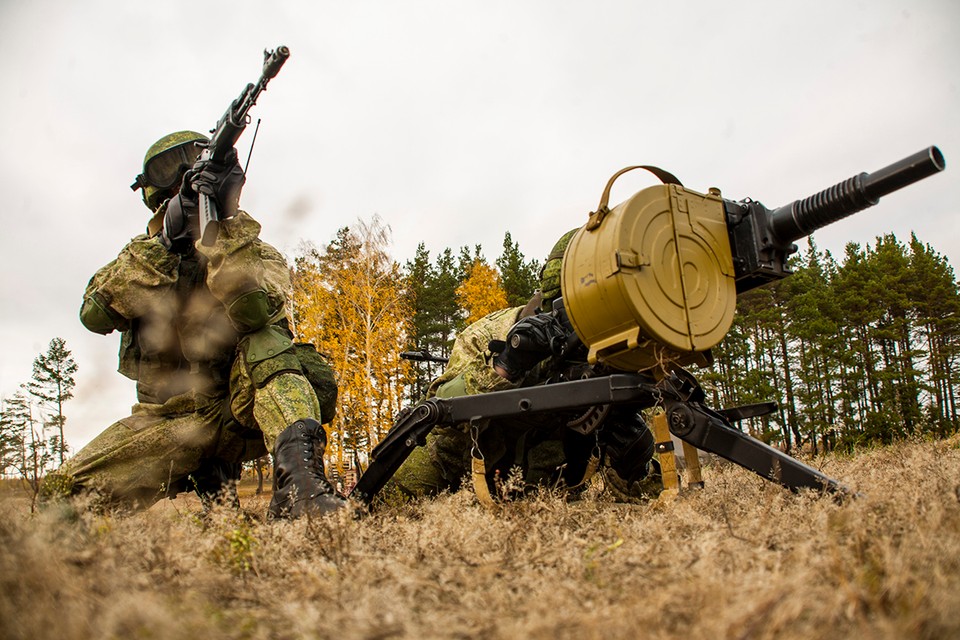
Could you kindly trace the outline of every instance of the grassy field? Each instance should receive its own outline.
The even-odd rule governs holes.
[[[706,488],[671,501],[632,505],[612,503],[596,487],[585,500],[570,503],[551,493],[504,505],[498,514],[485,511],[467,492],[385,509],[364,518],[334,517],[277,523],[262,520],[268,498],[242,490],[243,514],[224,510],[201,520],[196,499],[182,497],[127,518],[86,515],[74,519],[54,510],[31,517],[25,497],[9,489],[0,494],[0,634],[5,638],[371,638],[743,638],[959,638],[960,629],[960,440],[909,443],[814,463],[866,495],[843,505],[813,494],[793,495],[736,467],[713,465],[705,470]]]

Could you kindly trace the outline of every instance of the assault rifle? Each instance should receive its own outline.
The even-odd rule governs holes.
[[[230,105],[211,131],[211,139],[199,157],[198,164],[207,161],[222,163],[245,129],[249,121],[249,112],[256,102],[261,92],[265,90],[269,81],[276,76],[282,66],[290,55],[289,49],[285,46],[280,46],[274,51],[264,51],[264,62],[261,76],[255,84],[249,83],[237,98]],[[205,246],[212,246],[217,236],[219,218],[216,203],[211,197],[201,192],[199,198],[200,241]]]
[[[703,451],[716,454],[793,491],[808,488],[840,495],[851,493],[842,483],[739,430],[734,423],[777,410],[774,402],[720,410],[707,407],[704,390],[682,364],[710,364],[710,349],[720,342],[732,324],[736,295],[790,274],[786,259],[798,249],[793,242],[824,226],[876,204],[882,196],[944,170],[946,162],[938,148],[931,147],[873,173],[862,173],[821,192],[771,211],[757,201],[725,201],[716,189],[702,195],[685,189],[670,173],[648,166],[665,184],[644,189],[611,210],[607,205],[610,189],[619,172],[609,181],[596,211],[573,237],[564,254],[561,279],[563,299],[553,312],[567,332],[552,356],[572,362],[584,361],[541,385],[473,396],[432,398],[403,411],[392,429],[371,453],[371,462],[349,496],[368,506],[416,446],[420,446],[433,427],[546,412],[584,414],[567,425],[587,433],[603,421],[588,419],[611,405],[629,405],[639,410],[661,407],[671,434]]]

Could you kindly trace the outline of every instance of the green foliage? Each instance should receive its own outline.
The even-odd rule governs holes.
[[[49,414],[44,426],[55,429],[58,433],[51,437],[51,444],[59,459],[59,464],[63,464],[67,449],[64,434],[65,417],[63,409],[64,403],[74,397],[72,391],[75,386],[74,376],[79,368],[62,338],[56,337],[51,340],[46,354],[39,354],[33,363],[33,376],[28,386],[30,394],[38,400],[42,409]]]
[[[780,403],[780,410],[763,425],[748,425],[753,434],[788,450],[800,446],[815,453],[822,449],[849,449],[875,443],[888,443],[914,434],[944,436],[960,429],[955,392],[960,378],[960,292],[952,269],[943,257],[913,236],[906,246],[890,235],[878,238],[872,248],[848,243],[842,264],[837,264],[829,253],[821,252],[810,239],[805,253],[792,261],[794,276],[740,295],[735,323],[724,341],[714,349],[715,365],[703,378],[714,392],[713,401],[720,407],[772,399]]]
[[[476,262],[487,266],[488,262],[484,256],[481,245],[475,245],[472,254],[469,247],[465,246],[460,248],[457,265],[457,279],[459,284],[468,278]]]
[[[426,350],[432,355],[445,358],[449,355],[456,333],[466,327],[475,296],[458,297],[457,292],[472,275],[476,276],[478,268],[488,276],[499,278],[499,286],[506,295],[506,302],[497,302],[502,306],[518,306],[526,303],[538,287],[539,263],[535,260],[527,261],[509,232],[505,232],[502,254],[491,267],[480,245],[461,247],[456,257],[450,248],[443,249],[432,263],[430,253],[422,243],[418,247],[414,258],[405,264],[404,272],[407,301],[413,312],[411,323],[411,342],[418,351]],[[412,381],[409,386],[409,401],[415,402],[423,396],[431,380],[441,372],[442,364],[424,362],[414,364]]]
[[[496,266],[500,274],[502,286],[510,306],[520,306],[526,303],[538,287],[539,262],[535,260],[527,262],[517,243],[513,241],[510,233],[506,232],[504,236],[502,254],[496,261]]]
[[[418,247],[413,261],[408,261],[405,266],[405,288],[408,305],[413,311],[411,322],[411,342],[418,351],[426,351],[437,357],[448,357],[451,350],[456,328],[462,323],[463,313],[456,301],[456,290],[460,283],[452,252],[449,248],[440,254],[435,264],[431,264],[429,252],[422,243]],[[440,365],[436,363],[425,362],[414,364],[413,378],[411,382],[409,400],[414,402],[423,396],[431,379],[439,373]]]
[[[212,560],[218,565],[228,569],[238,576],[256,570],[256,560],[255,551],[258,545],[255,531],[250,522],[242,516],[238,516],[223,524],[222,536],[212,550]]]
[[[65,415],[63,409],[64,403],[73,397],[74,377],[78,368],[62,338],[53,338],[46,353],[38,355],[34,361],[32,379],[11,397],[3,399],[0,405],[0,474],[16,473],[31,490],[33,498],[32,505],[35,505],[45,474],[56,464],[62,464],[67,450],[64,434]]]
[[[28,458],[27,453],[27,448],[31,433],[35,427],[29,398],[21,389],[10,398],[4,399],[0,408],[0,466],[0,471],[5,475],[10,471],[21,473]]]
[[[35,507],[44,473],[54,460],[57,443],[46,438],[42,425],[34,413],[34,406],[24,386],[10,398],[4,401],[0,415],[0,432],[5,436],[4,449],[4,471],[9,468],[15,471],[30,489],[32,494],[31,508]]]

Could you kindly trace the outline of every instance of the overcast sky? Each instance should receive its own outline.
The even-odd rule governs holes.
[[[719,187],[728,199],[754,198],[773,208],[819,191],[862,171],[871,172],[935,143],[947,157],[947,171],[885,198],[879,205],[816,233],[817,244],[841,257],[847,240],[866,244],[891,231],[906,242],[911,232],[960,265],[957,171],[960,149],[960,3],[955,0],[783,1],[779,2],[598,0],[369,1],[187,2],[0,0],[0,74],[5,84],[0,105],[0,345],[0,395],[8,397],[30,378],[32,361],[57,336],[64,338],[79,366],[75,399],[66,405],[68,444],[77,449],[116,419],[126,416],[135,398],[133,383],[116,373],[118,337],[89,334],[76,318],[87,279],[145,226],[149,213],[130,187],[149,145],[170,130],[211,128],[233,98],[260,74],[263,49],[286,44],[292,55],[252,113],[262,121],[241,204],[265,225],[263,237],[292,257],[301,239],[323,245],[342,227],[378,214],[393,230],[393,257],[402,263],[411,258],[421,240],[432,253],[480,243],[491,260],[499,256],[504,232],[509,230],[528,258],[543,258],[559,234],[586,221],[611,173],[630,164],[656,164],[674,173],[691,190]],[[611,204],[654,182],[653,177],[629,174],[616,183]],[[253,127],[237,145],[245,159]]]

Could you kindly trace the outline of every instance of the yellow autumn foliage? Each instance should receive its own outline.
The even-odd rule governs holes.
[[[502,285],[500,276],[496,269],[477,259],[471,267],[467,277],[457,289],[456,293],[458,304],[469,313],[466,321],[468,325],[495,311],[505,308],[509,306],[506,294]]]
[[[339,466],[356,453],[363,460],[391,426],[400,408],[408,363],[398,357],[407,346],[407,325],[411,315],[402,292],[402,276],[399,265],[388,256],[389,230],[375,217],[371,223],[358,222],[354,227],[340,229],[335,240],[322,250],[310,249],[297,260],[293,275],[295,332],[299,340],[313,343],[328,357],[337,375],[339,390],[337,415],[330,426],[328,453]]]

